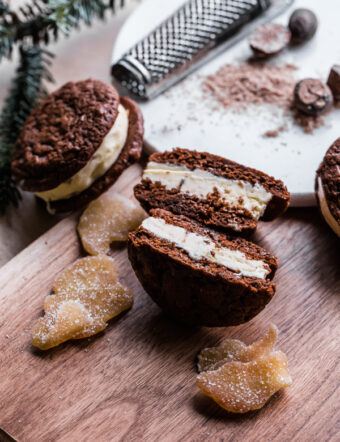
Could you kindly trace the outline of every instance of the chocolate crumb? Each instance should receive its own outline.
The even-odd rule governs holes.
[[[264,137],[273,138],[278,136],[279,134],[279,130],[277,129],[273,130],[268,130],[268,131],[264,133]]]
[[[266,131],[263,135],[264,137],[273,138],[278,136],[279,134],[287,129],[287,124],[285,123],[276,129],[272,130],[270,130]]]
[[[292,109],[293,116],[295,124],[299,125],[303,130],[305,133],[310,134],[316,129],[324,125],[325,123],[324,118],[321,116],[312,116],[304,114],[300,112],[296,109]]]

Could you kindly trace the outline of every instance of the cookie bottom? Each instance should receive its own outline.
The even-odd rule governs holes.
[[[252,259],[260,259],[267,263],[270,269],[270,274],[265,278],[245,277],[222,266],[202,259],[196,260],[175,245],[173,241],[166,241],[156,236],[142,226],[134,232],[130,233],[128,245],[128,255],[133,268],[142,286],[149,295],[163,310],[177,321],[192,326],[232,326],[241,324],[250,320],[262,310],[275,294],[275,285],[271,280],[277,267],[277,259],[258,246],[246,240],[221,234],[205,228],[183,216],[177,216],[163,210],[157,210],[151,211],[152,216],[163,218],[167,223],[209,236],[215,242],[243,252]]]

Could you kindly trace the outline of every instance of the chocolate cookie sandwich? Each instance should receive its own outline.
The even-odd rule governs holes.
[[[12,163],[13,177],[18,180],[22,189],[34,192],[37,196],[45,201],[50,212],[68,212],[84,206],[97,197],[111,186],[125,169],[140,157],[143,143],[143,119],[140,111],[135,102],[125,97],[120,97],[114,86],[93,79],[83,81],[69,82],[49,96],[39,104],[27,119],[16,143]]]
[[[229,326],[241,324],[249,320],[259,313],[272,298],[275,292],[275,284],[271,281],[277,268],[277,259],[260,247],[242,238],[238,238],[214,231],[182,215],[176,215],[161,209],[150,210],[151,217],[145,219],[137,230],[129,234],[128,249],[129,259],[138,278],[145,290],[158,305],[177,320],[190,325],[211,326]]]
[[[332,230],[340,237],[340,138],[338,138],[327,151],[323,160],[316,173],[315,188],[316,197],[321,213]]]
[[[269,221],[282,214],[288,208],[290,195],[283,183],[257,170],[249,168],[234,162],[212,154],[177,148],[170,152],[156,153],[151,155],[144,171],[141,183],[135,186],[134,192],[144,209],[148,211],[153,208],[163,208],[174,213],[188,216],[208,226],[231,231],[246,235],[252,232],[256,229],[259,219]]]

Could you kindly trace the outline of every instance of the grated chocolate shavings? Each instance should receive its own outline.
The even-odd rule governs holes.
[[[293,93],[296,80],[292,73],[297,69],[295,65],[288,64],[281,66],[276,66],[269,64],[251,62],[240,65],[232,65],[228,64],[220,68],[215,74],[204,77],[202,85],[204,97],[212,96],[220,107],[242,110],[246,109],[250,105],[257,105],[270,104],[285,109],[287,115],[291,115],[295,123],[301,127],[305,133],[311,133],[315,129],[324,124],[324,119],[319,116],[315,117],[302,114],[295,109],[293,105]],[[285,123],[277,129],[268,131],[263,136],[270,137],[276,137],[281,132],[287,128]]]

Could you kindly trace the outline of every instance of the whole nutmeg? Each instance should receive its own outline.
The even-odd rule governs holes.
[[[324,113],[332,106],[333,102],[333,98],[332,93],[329,87],[318,79],[307,78],[298,82],[295,87],[294,92],[294,103],[296,108],[303,113],[308,115],[315,116],[320,115]]]
[[[306,8],[300,8],[295,10],[292,14],[290,18],[288,27],[289,27],[292,37],[292,43],[296,44],[300,44],[304,43],[308,41],[315,35],[318,25],[318,21],[316,16],[313,11]]]

